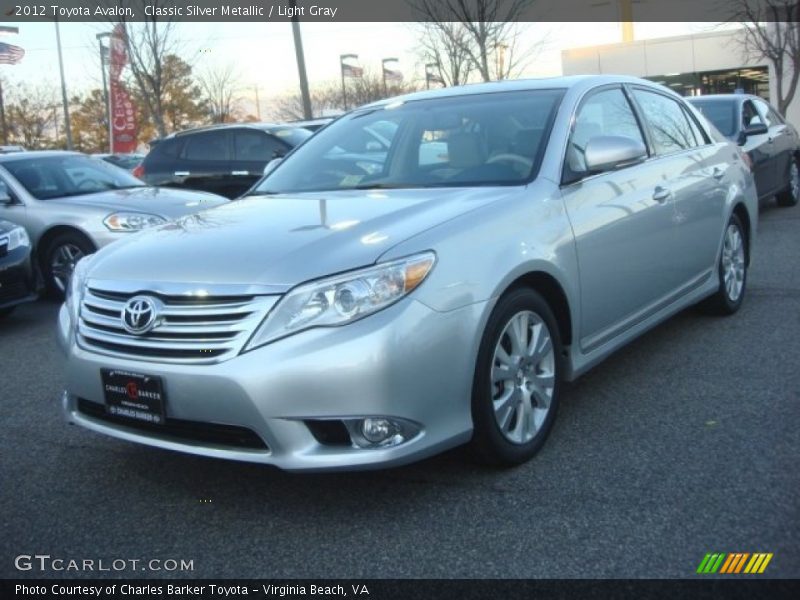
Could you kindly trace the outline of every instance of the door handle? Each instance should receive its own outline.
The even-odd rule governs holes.
[[[188,171],[176,171],[175,170],[174,175],[180,177],[185,177],[190,175],[190,172]]]
[[[724,176],[725,172],[722,168],[718,167],[715,167],[712,173],[712,175],[715,179],[720,180]]]
[[[232,171],[231,174],[233,176],[245,176],[249,175],[249,171],[243,170],[235,170],[237,171]]]
[[[657,185],[653,194],[652,198],[656,201],[663,204],[665,202],[670,198],[672,194],[670,190]]]

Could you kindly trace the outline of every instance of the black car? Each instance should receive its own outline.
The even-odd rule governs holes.
[[[4,317],[11,313],[18,304],[36,299],[36,291],[35,278],[31,260],[31,246],[29,238],[24,228],[8,221],[0,219],[0,318]],[[3,204],[3,196],[8,197],[8,193],[0,188],[0,205]]]
[[[144,154],[134,153],[123,153],[121,154],[94,154],[93,156],[101,159],[109,163],[129,171],[132,171],[141,163],[144,158]]]
[[[209,192],[232,198],[240,196],[262,177],[266,164],[271,160],[285,155],[293,148],[312,135],[309,130],[289,124],[241,123],[243,124],[220,125],[179,132],[151,142],[151,150],[142,163],[132,173],[150,185],[165,186],[176,186]]]
[[[782,117],[775,108],[759,97],[745,94],[724,94],[686,98],[710,120],[723,135],[740,145],[750,158],[760,201],[776,194],[778,204],[784,206],[794,206],[800,198],[800,169],[797,164],[800,159],[800,141],[797,130]]]

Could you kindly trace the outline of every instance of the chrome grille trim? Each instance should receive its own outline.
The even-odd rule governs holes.
[[[131,292],[107,289],[99,282],[91,281],[83,296],[77,332],[77,341],[82,348],[98,353],[117,357],[148,361],[187,364],[207,364],[221,362],[237,355],[255,330],[281,296],[275,295],[246,295],[234,293],[229,296],[206,294],[179,293],[167,295],[141,289]],[[163,304],[156,327],[144,335],[134,335],[125,330],[122,324],[121,314],[127,300],[136,295],[149,295],[159,299]],[[236,292],[227,285],[225,292]]]

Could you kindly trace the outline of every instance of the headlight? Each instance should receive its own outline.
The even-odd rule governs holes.
[[[30,246],[30,240],[26,230],[22,227],[16,227],[9,232],[9,239],[7,249],[9,252],[21,246]]]
[[[86,282],[86,278],[89,266],[94,257],[94,254],[81,258],[75,266],[66,289],[65,302],[70,316],[72,328],[76,328],[77,326],[82,299]]]
[[[301,285],[287,293],[272,310],[247,344],[245,351],[250,350],[282,337],[315,327],[344,325],[386,308],[418,287],[425,280],[437,259],[433,252],[425,252],[417,255]]]
[[[109,230],[117,232],[128,232],[137,231],[166,223],[166,219],[157,215],[133,212],[117,212],[106,217],[103,222]]]

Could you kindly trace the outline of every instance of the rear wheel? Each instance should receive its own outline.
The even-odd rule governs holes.
[[[800,198],[800,171],[796,159],[793,157],[790,164],[787,187],[776,196],[777,204],[786,207],[795,206]]]
[[[735,213],[730,219],[725,231],[722,250],[718,268],[718,274],[720,283],[718,291],[700,305],[705,311],[713,314],[728,315],[735,313],[740,308],[746,291],[747,269],[746,239],[741,221]]]
[[[473,382],[472,411],[474,430],[472,446],[478,459],[488,463],[509,466],[520,464],[532,458],[543,445],[552,427],[558,408],[560,386],[562,346],[556,321],[546,301],[532,289],[518,289],[510,292],[499,301],[488,322],[481,343]]]

